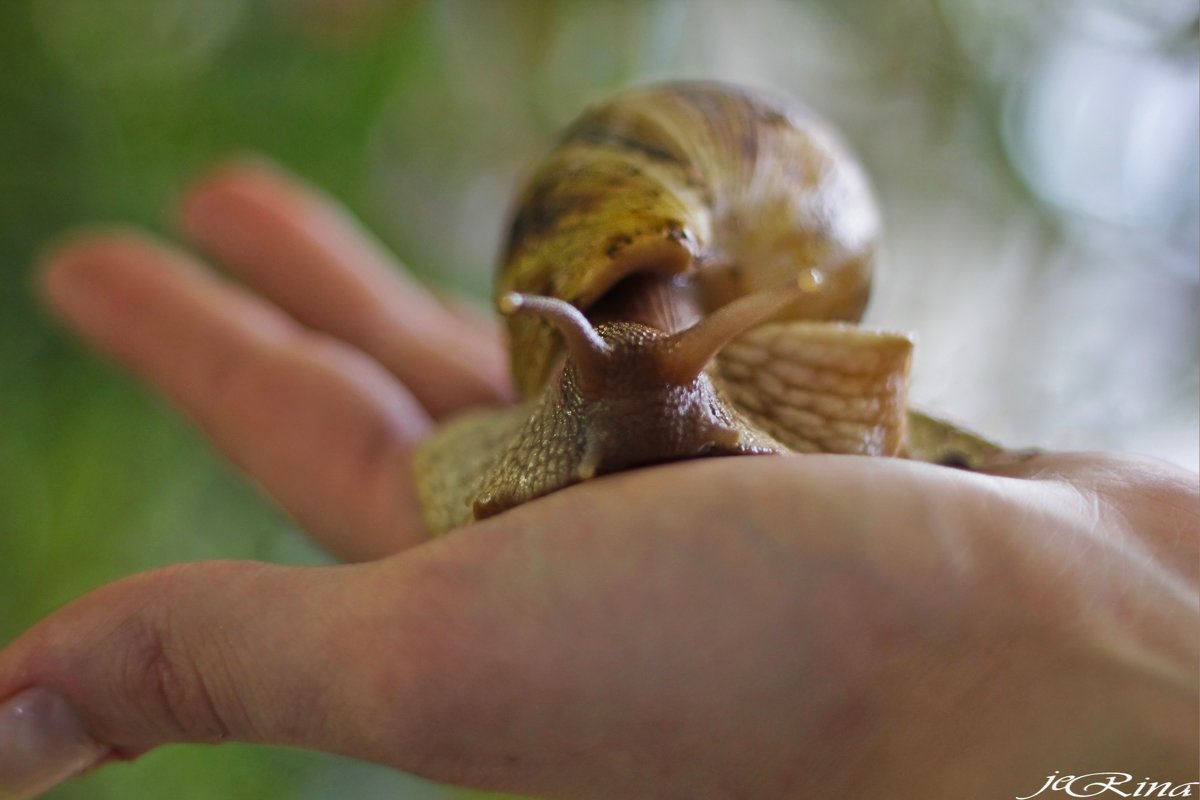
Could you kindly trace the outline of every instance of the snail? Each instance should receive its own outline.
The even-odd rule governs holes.
[[[429,530],[438,534],[595,476],[646,465],[705,456],[827,452],[913,458],[972,468],[1008,452],[955,426],[909,410],[906,391],[914,341],[904,333],[866,330],[855,324],[865,309],[880,230],[878,210],[865,173],[831,129],[805,109],[743,89],[712,83],[670,83],[631,90],[586,111],[566,132],[520,193],[495,284],[497,306],[507,318],[512,375],[523,402],[511,408],[472,412],[440,428],[418,451],[415,462],[417,488]]]

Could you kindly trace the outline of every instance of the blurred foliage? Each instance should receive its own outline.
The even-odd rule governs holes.
[[[893,274],[943,286],[944,295],[892,283],[877,314],[888,324],[919,330],[931,342],[926,395],[960,392],[955,401],[1006,430],[1031,440],[1142,447],[1191,464],[1196,446],[1176,441],[1195,429],[1197,252],[1195,129],[1196,8],[1190,1],[810,0],[646,0],[429,0],[10,0],[0,5],[0,643],[85,590],[135,571],[179,560],[230,556],[314,564],[322,559],[277,511],[219,460],[196,433],[146,391],[86,352],[45,318],[32,297],[33,267],[43,246],[76,226],[120,222],[172,236],[172,204],[188,181],[231,152],[266,152],[342,200],[424,277],[482,295],[513,184],[561,125],[588,100],[633,81],[686,74],[756,83],[806,99],[841,125],[875,176],[893,232]],[[220,748],[170,748],[62,787],[53,798],[154,798],[202,798],[439,797],[450,791],[384,770],[328,756],[226,745]],[[1080,87],[1095,63],[1146,79],[1122,94],[1146,113],[1055,102],[1050,118],[1040,104],[1062,70]],[[1060,310],[1027,318],[1028,341],[1007,340],[1017,312],[996,306],[996,293],[1044,292]],[[992,320],[1006,343],[991,360],[961,356],[962,342],[990,333],[977,320]],[[1106,177],[1105,164],[1134,152],[1144,154],[1135,189]],[[1071,124],[1110,132],[1107,141],[1052,138]],[[1042,412],[1064,402],[1077,414],[1056,441],[1065,419]],[[1142,203],[1077,204],[1113,191]],[[1069,332],[1058,322],[1064,306],[1081,310]],[[1122,306],[1134,284],[1152,293]],[[1144,270],[1132,277],[1113,266],[1132,262]]]

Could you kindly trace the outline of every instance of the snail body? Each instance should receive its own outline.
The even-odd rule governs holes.
[[[427,524],[436,534],[597,475],[652,463],[712,455],[832,452],[948,460],[948,452],[967,466],[999,449],[930,417],[910,423],[906,388],[913,343],[905,334],[870,331],[854,326],[866,306],[880,227],[876,205],[863,170],[831,131],[806,110],[740,89],[717,84],[675,83],[634,90],[584,112],[534,173],[519,198],[497,277],[497,303],[508,318],[512,377],[524,402],[512,408],[472,413],[442,428],[418,453],[415,472]]]

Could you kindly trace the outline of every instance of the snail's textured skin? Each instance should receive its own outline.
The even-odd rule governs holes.
[[[480,485],[473,507],[475,519],[489,516],[545,493],[545,485],[565,486],[594,475],[613,472],[633,466],[703,456],[784,453],[788,449],[744,418],[719,392],[705,371],[686,383],[670,382],[656,372],[655,344],[665,343],[668,337],[660,331],[634,323],[606,323],[597,327],[598,333],[613,347],[612,362],[606,371],[604,391],[592,397],[581,384],[576,364],[566,363],[559,380],[552,381],[540,397],[521,431],[513,438]],[[525,480],[533,474],[539,481]]]
[[[415,472],[427,524],[433,534],[452,529],[596,475],[647,464],[708,455],[823,452],[910,457],[974,467],[1007,452],[952,426],[907,410],[907,386],[913,343],[906,335],[865,330],[854,325],[866,305],[879,229],[876,206],[863,172],[833,134],[807,111],[745,90],[714,84],[681,83],[637,89],[584,112],[531,177],[520,197],[497,278],[497,301],[509,316],[511,369],[523,402],[516,407],[470,414],[440,429],[417,453]]]

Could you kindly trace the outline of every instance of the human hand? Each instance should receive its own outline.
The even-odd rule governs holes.
[[[358,564],[315,569],[227,562],[178,565],[115,582],[49,616],[0,653],[0,795],[29,796],[96,759],[131,758],[167,742],[251,741],[313,748],[378,761],[446,782],[557,797],[955,797],[1029,795],[1053,772],[1119,771],[1179,782],[1195,779],[1198,638],[1197,537],[1200,508],[1195,476],[1155,462],[1113,455],[1046,455],[984,475],[898,460],[826,456],[702,460],[619,474],[572,487],[432,542],[425,542],[412,492],[410,452],[438,418],[472,404],[501,402],[509,395],[498,337],[490,327],[440,305],[410,281],[334,206],[271,169],[242,164],[226,168],[193,190],[184,204],[184,230],[247,288],[220,279],[179,251],[128,232],[84,235],[49,258],[42,278],[49,302],[84,338],[158,388],[330,551]],[[21,752],[49,723],[54,735]]]

